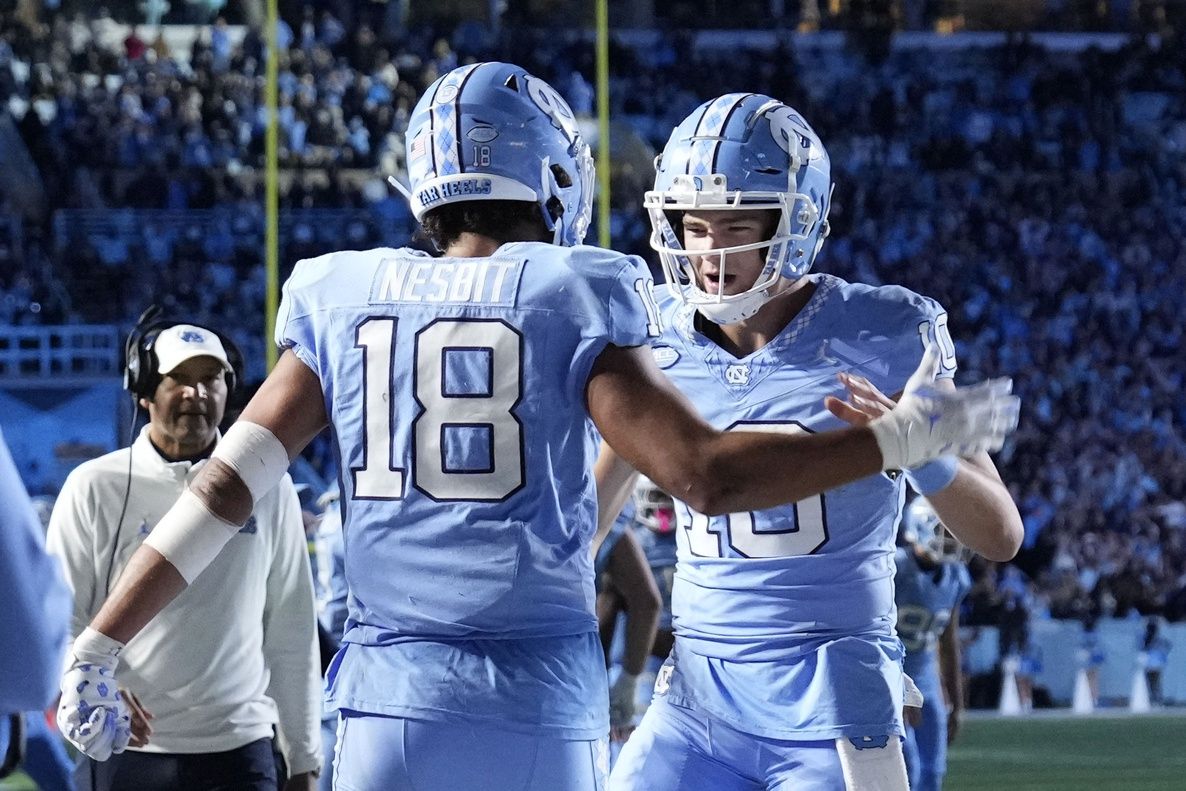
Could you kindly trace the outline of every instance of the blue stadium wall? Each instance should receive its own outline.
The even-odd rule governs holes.
[[[127,411],[126,396],[117,378],[77,387],[33,387],[14,389],[0,389],[0,427],[26,485],[32,494],[56,494],[68,472],[83,461],[114,449],[124,440],[117,437],[117,427],[126,423],[126,415],[121,420],[121,411]]]

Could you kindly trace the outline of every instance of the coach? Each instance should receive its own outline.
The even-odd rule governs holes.
[[[75,775],[80,787],[101,791],[185,791],[217,787],[243,789],[312,788],[319,765],[320,694],[311,579],[298,498],[289,477],[259,501],[250,520],[232,540],[242,545],[221,555],[122,651],[122,694],[137,703],[135,735],[129,745],[113,744],[110,759],[100,762],[83,756]],[[47,546],[62,558],[75,596],[71,632],[76,638],[100,609],[125,564],[212,453],[240,358],[230,341],[206,328],[143,317],[128,339],[125,384],[150,419],[132,445],[80,465],[67,479],[51,516]],[[87,720],[90,712],[58,710],[59,723]],[[294,776],[287,780],[279,746]]]

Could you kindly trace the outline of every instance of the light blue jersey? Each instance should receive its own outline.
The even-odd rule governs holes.
[[[649,294],[650,277],[641,260],[590,247],[565,248],[539,243],[510,243],[488,258],[436,259],[408,248],[339,253],[300,262],[284,289],[276,340],[293,351],[320,379],[340,461],[346,573],[350,593],[344,645],[330,670],[328,699],[333,706],[357,712],[426,719],[466,719],[577,739],[596,739],[607,731],[605,674],[596,629],[590,543],[597,518],[585,389],[592,363],[608,344],[631,346],[646,343],[657,324]]]
[[[0,593],[0,693],[0,717],[14,712],[44,709],[57,693],[62,654],[69,639],[69,623],[72,601],[70,592],[63,580],[60,564],[46,553],[44,531],[0,433]],[[8,746],[5,739],[0,741],[0,754]]]
[[[895,596],[898,612],[897,631],[905,649],[905,672],[913,677],[921,672],[924,665],[935,661],[938,640],[950,622],[952,613],[959,605],[971,587],[971,579],[966,567],[958,563],[940,563],[932,570],[921,568],[913,552],[906,549],[899,549],[896,556]]]
[[[878,474],[786,507],[708,518],[677,502],[678,565],[671,599],[677,640],[668,700],[712,715],[745,732],[776,738],[808,740],[901,733],[901,647],[894,633],[893,566],[894,536],[905,493],[901,477]],[[838,372],[861,374],[888,395],[899,393],[917,366],[927,342],[937,336],[943,353],[941,377],[953,376],[956,364],[944,313],[937,303],[900,287],[874,287],[848,283],[829,275],[812,275],[816,291],[799,314],[766,347],[743,359],[735,358],[695,329],[693,310],[661,288],[658,293],[665,335],[653,346],[656,362],[713,425],[720,429],[819,432],[843,426],[824,406],[825,395],[845,396]]]
[[[908,728],[904,750],[911,790],[916,791],[939,791],[942,787],[947,761],[947,728],[948,714],[937,657],[937,640],[950,623],[951,616],[971,587],[970,575],[962,564],[943,563],[930,570],[920,567],[912,550],[899,548],[896,557],[895,596],[898,608],[898,632],[906,651],[905,671],[915,682],[924,698],[921,720],[917,727]]]

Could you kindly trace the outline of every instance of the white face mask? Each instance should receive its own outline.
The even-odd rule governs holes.
[[[815,254],[807,256],[801,246],[817,223],[823,221],[815,204],[807,195],[799,193],[747,193],[726,191],[724,176],[714,176],[706,183],[695,184],[677,179],[677,190],[647,192],[644,200],[652,225],[651,245],[659,254],[666,280],[683,302],[693,305],[706,318],[718,324],[732,324],[753,316],[769,301],[781,293],[810,269]],[[750,243],[695,251],[695,258],[719,256],[718,266],[723,278],[726,268],[726,256],[769,247],[764,266],[749,289],[738,294],[710,293],[702,289],[698,283],[692,257],[679,241],[665,213],[672,210],[733,211],[773,210],[779,212],[780,219],[771,238]]]

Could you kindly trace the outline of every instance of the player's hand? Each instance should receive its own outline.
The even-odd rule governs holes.
[[[939,362],[939,352],[934,344],[928,347],[918,368],[908,381],[897,405],[890,411],[868,422],[883,456],[883,469],[909,469],[944,455],[966,457],[999,449],[1018,423],[1020,400],[1011,394],[1012,382],[1008,379],[988,380],[975,386],[948,391],[934,388]]]
[[[962,717],[962,708],[957,707],[950,710],[948,714],[947,723],[947,744],[950,746],[955,740],[961,727]]]
[[[117,685],[115,672],[123,645],[88,627],[76,640],[72,649],[72,660],[63,677],[56,719],[61,734],[84,754],[96,760],[107,760],[112,754],[124,751],[132,739],[132,714]]]
[[[129,742],[129,747],[141,747],[147,744],[152,733],[151,721],[154,719],[154,715],[146,709],[135,694],[126,688],[120,687],[120,692],[131,713],[131,738]]]
[[[636,697],[638,676],[622,671],[610,688],[610,713],[611,739],[615,741],[625,741],[634,730],[635,701]]]
[[[837,417],[853,425],[863,426],[893,410],[896,405],[894,401],[883,393],[864,377],[846,372],[838,374],[838,378],[847,390],[847,400],[843,401],[833,396],[825,397],[825,406]]]

